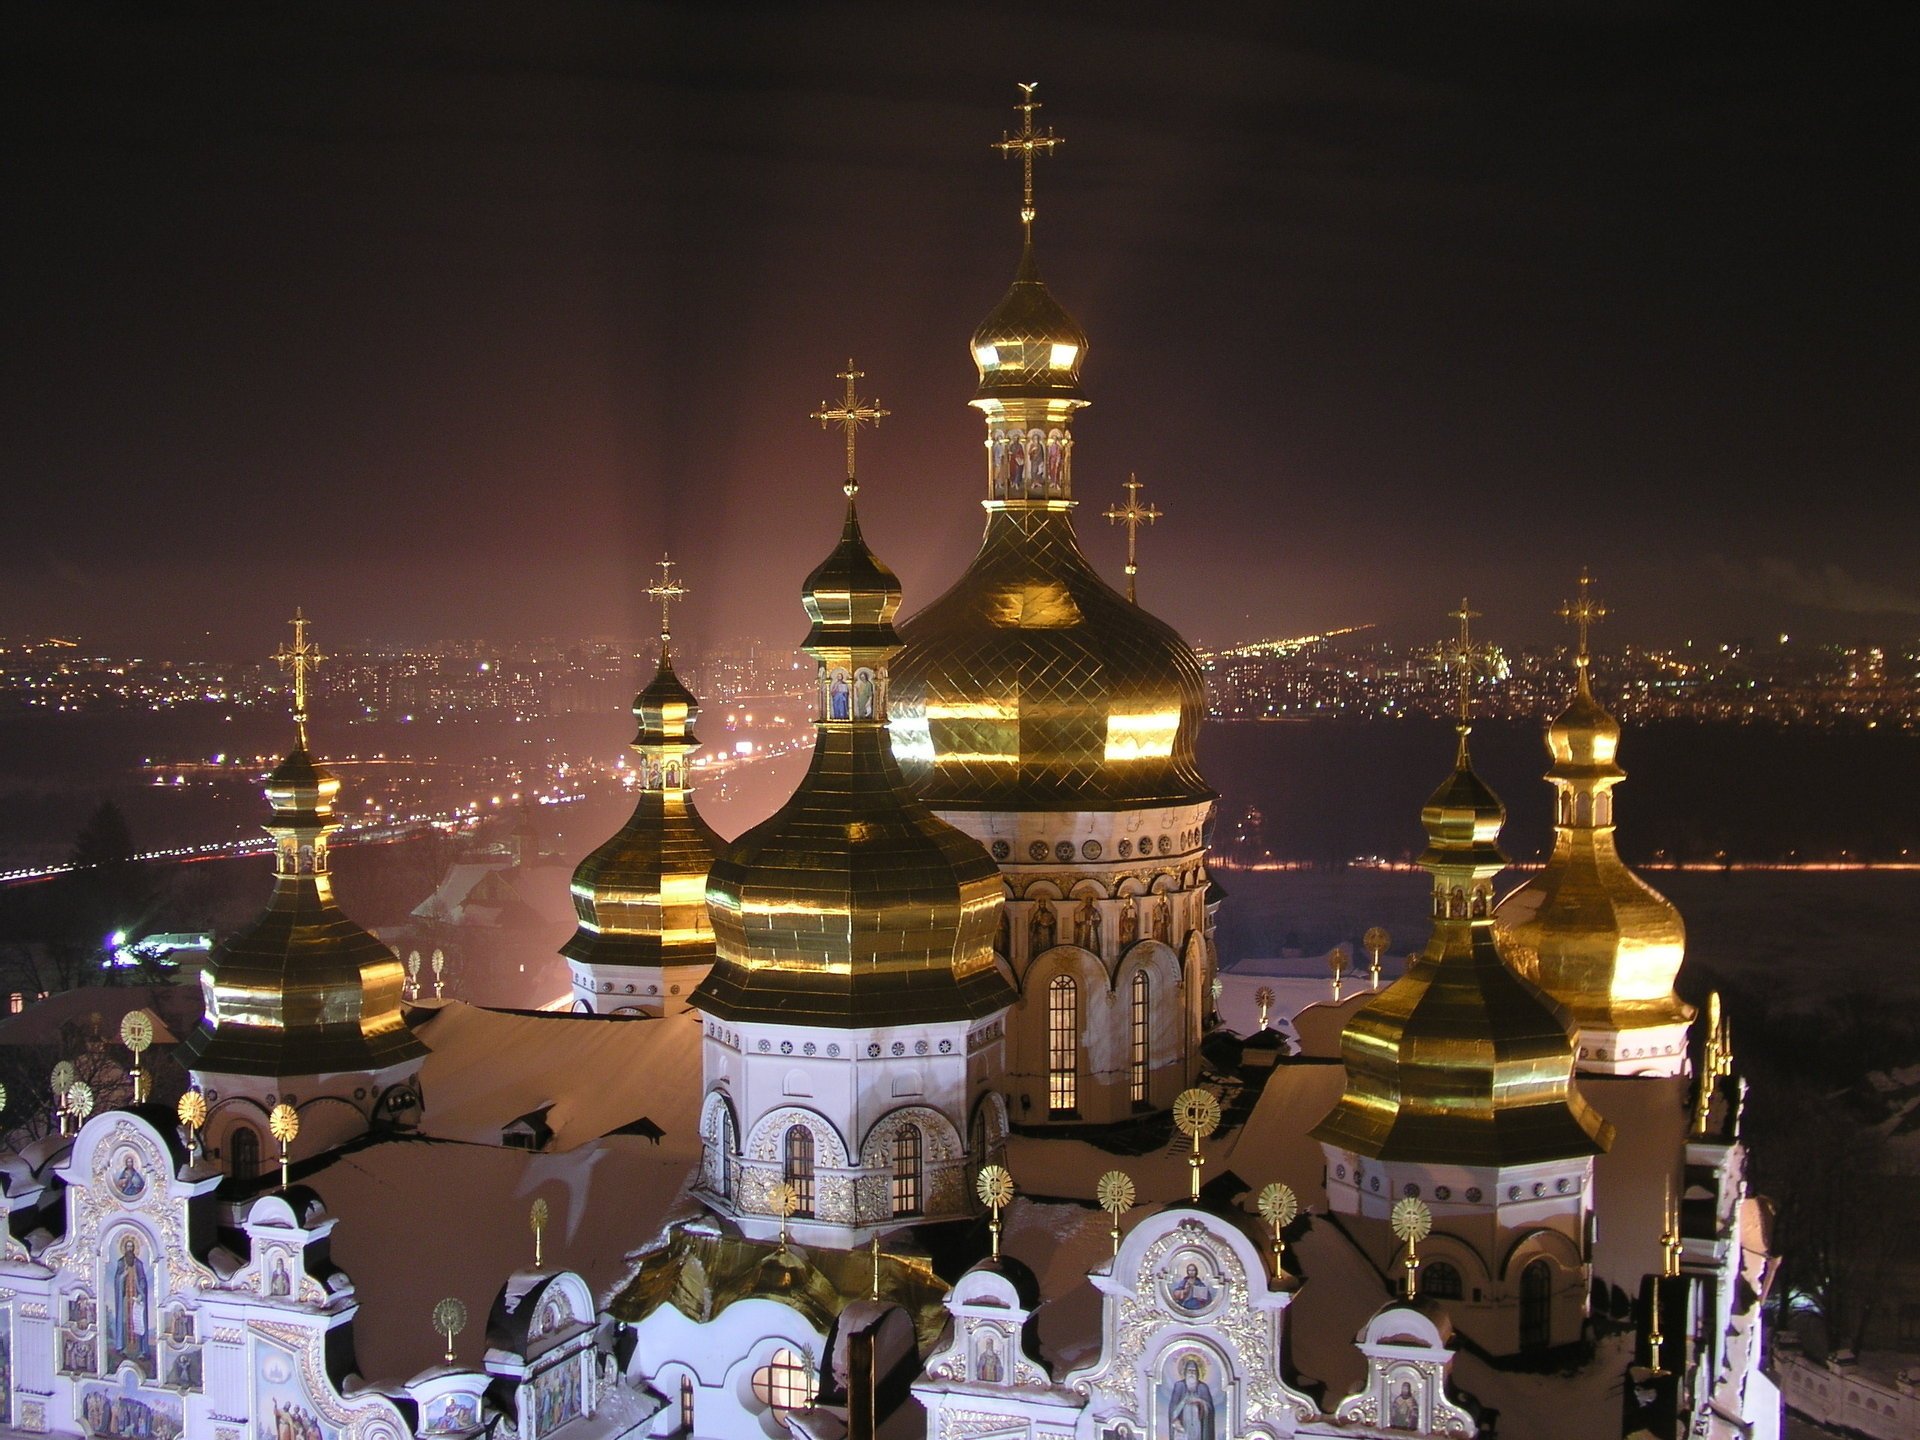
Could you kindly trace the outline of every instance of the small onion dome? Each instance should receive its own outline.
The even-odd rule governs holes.
[[[184,1043],[190,1069],[259,1076],[296,1076],[378,1070],[425,1054],[425,1048],[405,1023],[402,1011],[403,967],[381,941],[347,917],[334,902],[330,876],[316,864],[326,833],[337,826],[331,811],[340,783],[297,745],[267,778],[265,789],[273,808],[267,828],[279,841],[280,863],[270,904],[256,920],[214,947],[201,974],[206,1006],[202,1021]]]
[[[974,402],[1013,399],[1060,399],[1084,401],[1079,375],[1088,344],[1086,332],[1053,297],[1040,278],[1031,238],[1025,244],[1014,282],[1008,292],[975,330],[970,350],[980,377]]]
[[[1626,866],[1616,848],[1611,791],[1626,775],[1615,759],[1621,726],[1591,695],[1584,672],[1571,704],[1550,724],[1547,738],[1552,760],[1547,776],[1559,794],[1555,847],[1545,867],[1501,901],[1495,915],[1507,960],[1565,1006],[1580,1029],[1627,1029],[1665,1026],[1690,1020],[1692,1012],[1672,991],[1685,954],[1685,925],[1676,907]]]
[[[1501,1167],[1591,1155],[1609,1148],[1613,1131],[1573,1085],[1574,1050],[1567,1011],[1503,960],[1494,938],[1487,880],[1505,861],[1496,843],[1505,807],[1471,769],[1463,732],[1456,770],[1428,801],[1421,817],[1431,840],[1419,863],[1435,877],[1435,916],[1430,940],[1401,977],[1356,1012],[1341,1035],[1346,1081],[1341,1099],[1313,1131],[1315,1138],[1360,1155],[1396,1162]]]
[[[1210,801],[1214,793],[1198,770],[1196,743],[1206,711],[1205,680],[1192,650],[1172,627],[1112,589],[1088,563],[1064,511],[990,511],[981,549],[955,585],[907,622],[891,688],[895,751],[907,780],[924,801],[938,809],[1019,810],[1122,808]]]
[[[820,720],[809,770],[785,806],[732,844],[710,869],[707,897],[719,958],[693,999],[696,1007],[719,1018],[861,1028],[977,1018],[1004,1009],[1016,997],[994,962],[993,944],[1003,899],[998,867],[978,843],[937,817],[908,791],[890,749],[883,702],[863,713]],[[874,694],[885,695],[887,661],[900,644],[891,622],[900,600],[899,581],[866,547],[851,499],[840,543],[806,581],[803,604],[813,623],[804,647],[828,668],[873,676]]]

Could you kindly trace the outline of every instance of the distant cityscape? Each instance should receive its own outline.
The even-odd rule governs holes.
[[[1594,656],[1594,684],[1621,719],[1914,727],[1920,720],[1920,639],[1897,646],[1798,643],[1783,635],[1765,641],[1691,642],[1663,649],[1630,645]],[[318,670],[315,713],[345,722],[415,723],[467,718],[521,721],[625,710],[651,661],[652,647],[593,639],[500,646],[481,641],[342,650]],[[1457,683],[1436,650],[1367,641],[1367,626],[1322,635],[1265,640],[1198,653],[1209,686],[1210,718],[1233,721],[1321,718],[1377,719],[1452,713]],[[107,710],[169,711],[205,705],[230,712],[284,708],[287,680],[270,660],[227,661],[116,655],[67,638],[0,639],[0,709],[61,713]],[[676,665],[710,710],[755,699],[805,701],[812,663],[796,650],[751,641],[723,648],[676,647]],[[1505,718],[1545,717],[1565,703],[1571,667],[1567,647],[1507,651],[1491,646],[1474,680],[1475,708],[1481,714]]]

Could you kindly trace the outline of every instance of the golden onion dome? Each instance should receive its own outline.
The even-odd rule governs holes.
[[[808,579],[803,601],[813,624],[804,647],[818,660],[819,720],[810,769],[785,806],[728,847],[711,869],[707,894],[719,959],[693,999],[697,1008],[724,1019],[858,1027],[968,1019],[1003,1009],[1015,998],[992,956],[1002,897],[998,868],[979,844],[941,820],[907,790],[889,746],[886,727],[889,659],[900,646],[891,618],[899,603],[899,581],[866,547],[851,497],[840,544]]]
[[[699,813],[687,788],[687,758],[700,747],[692,729],[699,703],[675,673],[664,635],[657,672],[632,706],[640,725],[631,747],[640,758],[640,784],[634,809],[625,825],[583,860],[573,874],[571,888],[579,927],[560,954],[583,965],[637,967],[711,964],[715,950],[705,902],[706,876],[723,843]]]
[[[1007,293],[975,330],[969,348],[980,377],[974,403],[1050,399],[1084,401],[1080,386],[1080,373],[1088,343],[1086,333],[1041,281],[1031,235],[1027,236],[1014,282]]]
[[[403,968],[394,953],[340,910],[333,897],[326,839],[339,825],[332,812],[340,782],[314,761],[303,743],[296,745],[265,780],[272,811],[265,829],[276,839],[275,886],[264,913],[213,948],[202,974],[205,1008],[202,1020],[184,1044],[189,1067],[203,1072],[275,1077],[378,1070],[424,1055],[426,1049],[406,1024],[402,1010]]]
[[[1615,759],[1621,726],[1592,695],[1584,662],[1572,702],[1549,724],[1547,738],[1552,761],[1547,776],[1557,793],[1555,850],[1542,870],[1502,899],[1495,913],[1500,939],[1509,962],[1565,1006],[1580,1029],[1623,1029],[1684,1023],[1693,1013],[1672,991],[1684,955],[1686,927],[1675,906],[1625,866],[1616,849],[1612,790],[1626,775]]]
[[[1457,768],[1422,810],[1430,843],[1420,862],[1433,878],[1434,923],[1428,944],[1400,978],[1355,1014],[1341,1036],[1346,1083],[1342,1098],[1313,1131],[1316,1138],[1359,1155],[1412,1163],[1504,1166],[1591,1155],[1611,1144],[1612,1127],[1593,1111],[1573,1084],[1574,1051],[1566,1011],[1502,960],[1492,932],[1491,878],[1505,863],[1496,841],[1505,807],[1471,768],[1463,728]]]

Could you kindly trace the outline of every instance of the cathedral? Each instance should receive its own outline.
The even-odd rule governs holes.
[[[279,658],[293,675],[293,745],[265,782],[275,860],[267,907],[208,957],[202,1018],[181,1049],[194,1084],[176,1110],[136,1102],[0,1157],[0,1434],[126,1440],[400,1440],[404,1437],[741,1440],[1283,1440],[1287,1437],[1778,1437],[1780,1396],[1762,1369],[1770,1210],[1747,1190],[1740,1079],[1716,1005],[1697,1013],[1674,994],[1686,939],[1678,911],[1622,863],[1613,839],[1622,731],[1589,680],[1589,625],[1601,612],[1582,579],[1569,699],[1545,733],[1557,842],[1544,868],[1502,895],[1504,804],[1473,767],[1473,613],[1462,600],[1447,658],[1460,684],[1456,741],[1422,807],[1431,930],[1401,978],[1306,1008],[1268,1066],[1247,1067],[1221,1022],[1209,829],[1217,797],[1195,760],[1207,696],[1192,648],[1137,598],[1099,575],[1076,539],[1075,456],[1090,338],[1042,280],[1035,244],[1034,164],[1060,143],[1023,85],[1019,128],[996,146],[1023,171],[1014,281],[971,336],[985,525],[978,553],[950,587],[915,610],[860,518],[860,435],[886,418],[849,360],[842,394],[812,417],[844,438],[839,540],[800,583],[817,731],[809,769],[775,814],[730,840],[700,817],[693,786],[699,701],[673,667],[669,607],[689,593],[661,562],[658,667],[637,697],[633,815],[574,869],[566,996],[542,1014],[406,999],[401,961],[335,903],[328,854],[340,784],[309,748],[306,620]],[[1115,521],[1151,520],[1134,487]]]

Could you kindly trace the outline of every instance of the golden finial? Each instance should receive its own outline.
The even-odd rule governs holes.
[[[1705,1136],[1715,1085],[1727,1072],[1722,1050],[1724,1030],[1719,992],[1715,991],[1709,993],[1704,1043],[1695,1103],[1694,1134]]]
[[[1271,1008],[1277,999],[1275,993],[1269,986],[1261,986],[1256,993],[1256,1001],[1258,1008],[1258,1029],[1263,1030],[1267,1029]]]
[[[1121,1170],[1111,1170],[1103,1174],[1097,1183],[1096,1197],[1100,1206],[1110,1214],[1112,1222],[1110,1232],[1113,1254],[1117,1256],[1122,1234],[1120,1226],[1120,1216],[1135,1203],[1136,1189],[1131,1177]]]
[[[198,1138],[200,1129],[205,1123],[209,1111],[204,1093],[196,1089],[189,1089],[182,1093],[177,1108],[178,1120],[186,1128],[191,1160],[198,1160]]]
[[[290,646],[284,644],[272,657],[283,669],[289,671],[293,678],[294,715],[300,748],[307,746],[308,692],[308,677],[327,657],[308,641],[307,628],[310,622],[298,606],[295,617],[289,622],[293,629],[293,640]]]
[[[1417,1292],[1419,1262],[1416,1246],[1432,1232],[1432,1213],[1418,1197],[1408,1196],[1396,1202],[1391,1213],[1391,1226],[1394,1234],[1407,1245],[1407,1254],[1404,1262],[1406,1294],[1408,1299],[1414,1298]]]
[[[445,1337],[447,1346],[445,1361],[450,1365],[455,1361],[454,1337],[465,1328],[467,1321],[467,1311],[463,1302],[456,1298],[441,1299],[434,1307],[432,1317],[435,1330]]]
[[[846,449],[846,470],[845,491],[851,497],[858,489],[856,474],[856,437],[859,426],[870,423],[876,426],[892,412],[878,407],[878,401],[867,402],[857,399],[855,382],[866,374],[856,369],[850,357],[846,369],[836,375],[845,382],[845,393],[839,405],[831,406],[825,402],[810,417],[820,421],[824,429],[831,425],[838,425],[844,430]]]
[[[1222,1117],[1218,1099],[1210,1092],[1198,1086],[1182,1091],[1174,1100],[1173,1115],[1176,1127],[1191,1138],[1191,1152],[1189,1158],[1191,1199],[1196,1202],[1200,1199],[1200,1174],[1204,1161],[1201,1151],[1201,1142],[1217,1130]]]
[[[1259,1194],[1257,1206],[1270,1231],[1275,1279],[1277,1284],[1284,1277],[1284,1230],[1298,1216],[1298,1204],[1296,1194],[1285,1183],[1273,1182],[1264,1187]]]
[[[990,145],[1008,157],[1019,153],[1023,163],[1023,197],[1021,217],[1026,238],[1030,240],[1035,211],[1033,199],[1033,163],[1035,155],[1049,153],[1065,140],[1055,135],[1050,126],[1043,132],[1036,131],[1033,124],[1033,115],[1042,105],[1032,98],[1038,83],[1017,82],[1023,98],[1015,107],[1022,116],[1022,128],[1016,135],[1003,131],[1003,139]]]
[[[1137,603],[1137,534],[1140,526],[1153,524],[1163,513],[1154,504],[1140,505],[1138,495],[1143,486],[1131,472],[1124,486],[1127,492],[1125,504],[1108,508],[1103,514],[1112,523],[1124,523],[1127,530],[1127,558],[1125,570],[1127,578],[1127,597],[1130,603]]]
[[[300,1131],[298,1112],[288,1103],[282,1102],[275,1105],[269,1115],[270,1135],[280,1143],[281,1189],[287,1188],[289,1181],[290,1147]]]
[[[535,1270],[542,1268],[543,1260],[543,1236],[549,1220],[549,1208],[545,1198],[536,1198],[532,1203],[529,1214],[529,1224],[535,1241]]]
[[[60,1134],[68,1134],[68,1123],[71,1112],[68,1103],[70,1091],[78,1078],[76,1068],[70,1061],[62,1060],[53,1065],[50,1075],[50,1081],[57,1108]]]
[[[75,1118],[77,1123],[83,1123],[93,1111],[95,1100],[93,1089],[86,1081],[76,1080],[67,1091],[67,1106]]]
[[[152,1043],[154,1032],[151,1018],[142,1010],[129,1011],[123,1018],[120,1028],[122,1042],[134,1057],[130,1077],[133,1103],[141,1103],[146,1099],[145,1080],[141,1065],[141,1055]]]
[[[1015,1187],[1008,1169],[996,1164],[989,1164],[979,1171],[976,1184],[976,1192],[981,1202],[991,1210],[991,1255],[997,1260],[1000,1252],[1001,1212],[1012,1201]]]
[[[1350,954],[1345,944],[1335,945],[1328,955],[1328,963],[1332,981],[1332,997],[1335,1004],[1340,1001],[1344,979],[1350,967]]]
[[[797,1188],[789,1182],[782,1182],[773,1186],[769,1194],[769,1202],[781,1221],[779,1242],[782,1251],[788,1247],[790,1217],[798,1210],[800,1198]]]
[[[1578,599],[1562,603],[1556,614],[1563,620],[1576,625],[1577,645],[1575,659],[1578,686],[1584,694],[1589,688],[1590,645],[1590,627],[1606,618],[1609,612],[1604,603],[1592,597],[1590,573],[1583,567],[1578,583]]]
[[[1664,1227],[1661,1237],[1663,1257],[1663,1274],[1676,1277],[1680,1272],[1680,1258],[1682,1247],[1679,1208],[1674,1196],[1671,1177],[1666,1182],[1663,1210]]]
[[[1661,1277],[1655,1275],[1650,1286],[1650,1323],[1648,1336],[1650,1365],[1649,1378],[1663,1378],[1667,1373],[1661,1363],[1661,1352],[1665,1341],[1661,1327]]]
[[[1391,935],[1385,928],[1377,925],[1367,929],[1362,938],[1362,945],[1368,951],[1370,959],[1370,989],[1377,990],[1380,985],[1382,954],[1391,946]]]
[[[662,558],[656,563],[661,573],[660,580],[647,588],[646,593],[648,597],[659,602],[661,609],[660,636],[664,652],[665,647],[670,638],[670,606],[688,595],[690,590],[671,574],[675,563],[664,552]]]

